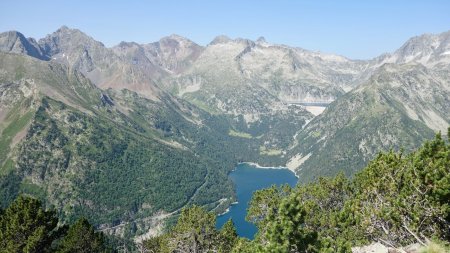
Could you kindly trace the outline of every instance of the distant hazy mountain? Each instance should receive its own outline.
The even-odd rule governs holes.
[[[121,57],[135,65],[143,65],[152,64],[161,68],[167,72],[176,74],[181,72],[191,65],[196,60],[203,50],[204,48],[187,39],[177,35],[172,35],[163,38],[158,42],[142,45],[132,42],[122,42],[113,48],[114,52]]]
[[[364,63],[359,61],[352,61],[340,56],[324,54],[286,46],[269,44],[264,40],[253,41],[244,39],[230,39],[224,36],[219,36],[212,41],[188,70],[175,77],[170,87],[175,90],[178,95],[199,96],[208,96],[207,104],[211,107],[226,112],[245,109],[245,103],[268,103],[272,100],[287,102],[293,101],[314,102],[320,101],[325,102],[333,101],[353,86],[355,79],[364,67]],[[240,95],[231,99],[226,92],[233,92]]]
[[[429,67],[433,67],[437,65],[444,66],[450,64],[450,31],[439,34],[426,34],[409,39],[404,45],[392,54],[387,54],[382,57],[381,63],[396,63],[398,64],[412,62],[417,62]]]

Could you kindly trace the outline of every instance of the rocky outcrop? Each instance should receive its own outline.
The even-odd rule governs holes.
[[[48,58],[45,54],[40,46],[34,39],[30,38],[26,39],[24,35],[18,32],[14,31],[9,31],[0,34],[0,51],[4,52],[8,52],[27,55],[43,60],[48,60]]]
[[[395,248],[389,247],[377,242],[378,243],[373,243],[369,245],[360,247],[356,247],[352,248],[352,253],[417,253],[421,252],[421,250],[422,246],[420,244],[416,244],[410,245],[406,247],[400,248]]]

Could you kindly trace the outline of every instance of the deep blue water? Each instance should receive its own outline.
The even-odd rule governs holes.
[[[221,228],[224,223],[229,219],[232,218],[238,233],[242,237],[252,239],[257,231],[257,228],[252,224],[245,221],[246,211],[248,204],[251,199],[253,192],[257,190],[270,187],[272,185],[278,185],[288,184],[293,186],[297,183],[297,179],[294,174],[294,173],[287,169],[262,169],[251,166],[247,164],[239,164],[234,171],[230,173],[230,177],[235,184],[238,202],[238,204],[232,205],[229,212],[223,215],[217,216],[217,228]]]

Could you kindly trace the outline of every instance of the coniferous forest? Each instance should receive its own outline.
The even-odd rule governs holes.
[[[230,220],[219,232],[214,230],[214,215],[198,207],[194,207],[183,210],[176,226],[166,234],[145,241],[144,246],[151,252],[316,252],[351,252],[352,247],[378,242],[397,248],[417,243],[423,246],[424,253],[429,245],[448,252],[450,240],[450,144],[438,134],[434,140],[425,142],[417,151],[407,154],[392,151],[380,153],[367,167],[350,179],[341,174],[332,178],[321,178],[311,183],[293,188],[286,186],[278,188],[273,187],[255,192],[248,210],[246,219],[254,223],[258,228],[258,233],[253,241],[237,237]]]
[[[220,230],[215,229],[216,215],[198,206],[187,207],[182,210],[175,225],[161,235],[145,240],[133,248],[142,252],[278,252],[351,252],[352,247],[378,242],[397,248],[419,243],[425,252],[432,247],[444,252],[449,250],[450,236],[450,143],[437,134],[434,140],[425,142],[418,150],[408,154],[392,151],[379,153],[363,170],[350,179],[341,174],[330,178],[321,178],[313,182],[292,188],[288,186],[272,187],[255,192],[251,201],[246,219],[258,226],[258,232],[253,241],[238,236],[231,219]],[[0,252],[106,252],[113,251],[112,243],[100,232],[96,232],[84,217],[71,224],[65,225],[59,223],[55,212],[44,208],[39,200],[20,195],[9,207],[1,211],[0,222]]]

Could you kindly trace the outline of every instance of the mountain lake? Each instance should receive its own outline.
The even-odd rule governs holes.
[[[262,168],[246,163],[242,163],[237,166],[235,170],[231,172],[229,176],[235,184],[237,196],[237,203],[230,206],[227,212],[218,216],[216,226],[217,228],[221,228],[225,222],[232,218],[239,236],[252,239],[257,231],[257,228],[251,223],[245,221],[246,212],[253,193],[254,191],[270,187],[272,185],[280,186],[281,185],[288,184],[293,187],[297,182],[297,178],[293,172],[287,169],[281,168]]]

